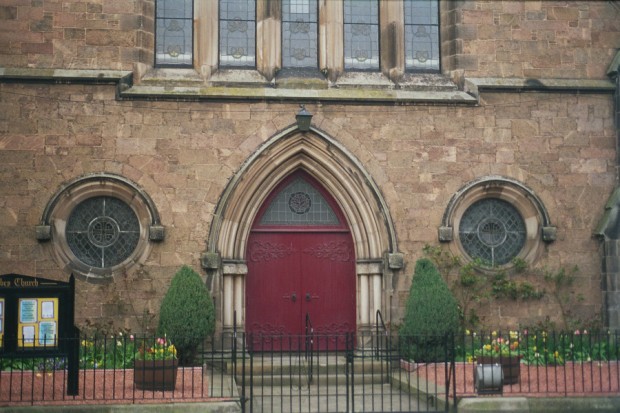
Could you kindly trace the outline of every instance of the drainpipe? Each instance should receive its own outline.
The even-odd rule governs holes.
[[[616,143],[615,188],[606,205],[603,217],[593,234],[603,240],[603,249],[601,283],[604,325],[613,330],[620,330],[620,184],[620,64],[620,50],[612,62],[607,73],[615,82],[614,103],[614,112],[613,116],[616,132]]]

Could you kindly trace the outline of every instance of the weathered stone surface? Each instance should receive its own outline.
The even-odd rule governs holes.
[[[83,2],[30,1],[0,6],[0,79],[20,79],[25,82],[0,83],[0,263],[4,270],[63,278],[67,276],[54,257],[53,240],[41,244],[46,231],[36,227],[47,202],[64,185],[80,175],[104,171],[119,174],[138,183],[156,204],[166,236],[128,277],[144,272],[129,288],[119,279],[98,285],[82,280],[78,281],[78,304],[81,320],[130,317],[144,309],[155,312],[172,275],[181,264],[219,269],[220,261],[203,256],[216,208],[230,179],[266,141],[294,123],[301,102],[313,113],[313,127],[343,146],[367,170],[378,185],[394,222],[397,245],[386,261],[397,274],[393,299],[394,319],[400,317],[408,292],[412,267],[425,244],[453,240],[453,232],[439,225],[450,198],[469,181],[493,174],[518,179],[543,198],[553,224],[540,235],[555,241],[539,251],[533,263],[539,267],[580,266],[579,282],[584,298],[583,312],[595,314],[602,301],[600,244],[590,236],[615,185],[616,133],[613,121],[613,85],[606,76],[620,39],[619,11],[607,1],[578,2],[514,1],[478,1],[442,2],[442,74],[425,75],[406,73],[398,86],[382,72],[365,77],[343,76],[340,83],[320,78],[270,82],[258,71],[243,75],[206,68],[151,70],[154,43],[152,3],[131,0]],[[498,326],[543,319],[556,307],[545,301],[528,307],[505,302],[485,312],[485,323]],[[117,80],[133,74],[133,87],[123,89],[123,101],[115,98]],[[227,274],[246,274],[244,263],[224,263],[222,269]],[[609,294],[606,302],[615,309],[619,298]],[[616,278],[604,281],[614,287]],[[457,87],[465,82],[468,92]]]

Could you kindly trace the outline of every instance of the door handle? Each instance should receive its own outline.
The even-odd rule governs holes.
[[[311,301],[311,295],[308,291],[305,296],[306,301],[309,302]]]
[[[291,300],[292,302],[296,302],[297,299],[296,294],[294,291],[291,296]]]

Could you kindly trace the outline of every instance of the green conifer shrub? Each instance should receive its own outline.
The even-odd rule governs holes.
[[[446,350],[445,343],[445,336],[457,332],[460,324],[459,310],[457,302],[447,285],[430,259],[422,258],[417,261],[406,307],[402,326],[399,330],[399,335],[404,357],[419,362],[441,361],[445,359]]]
[[[198,347],[206,338],[214,332],[215,324],[214,304],[209,291],[198,273],[188,266],[183,266],[175,275],[167,292],[161,304],[159,322],[157,331],[159,336],[166,336],[174,344],[177,350],[180,365],[191,365],[195,358]]]

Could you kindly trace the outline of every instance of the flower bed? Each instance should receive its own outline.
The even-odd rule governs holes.
[[[594,334],[585,330],[576,330],[572,332],[553,332],[541,331],[531,332],[527,330],[519,331],[511,331],[504,332],[494,331],[487,333],[479,333],[467,331],[465,335],[458,344],[456,352],[457,360],[463,361],[474,362],[480,357],[491,357],[498,358],[519,357],[522,363],[539,366],[562,365],[567,362],[581,362],[586,363],[592,361],[606,362],[610,360],[618,360],[620,356],[620,339],[617,334],[609,332],[598,332]]]
[[[133,375],[133,369],[92,369],[80,370],[79,381],[79,396],[67,396],[66,391],[67,372],[63,370],[44,372],[21,371],[5,372],[0,372],[0,402],[12,405],[28,405],[35,404],[40,405],[105,404],[148,403],[197,402],[209,400],[209,384],[203,368],[199,367],[187,368],[180,367],[178,371],[178,376],[174,391],[157,391],[139,390],[134,386]]]

